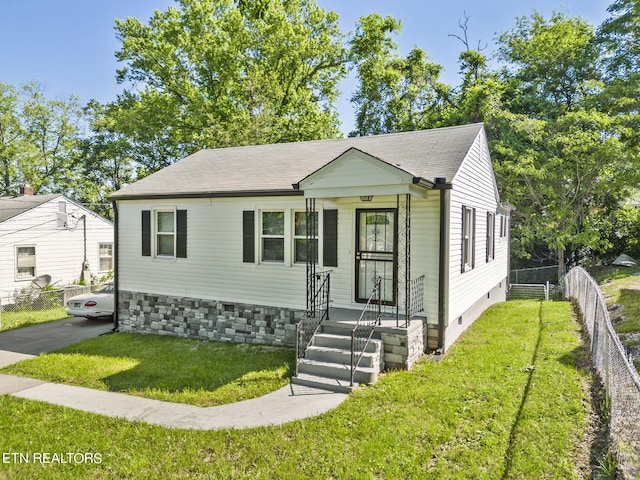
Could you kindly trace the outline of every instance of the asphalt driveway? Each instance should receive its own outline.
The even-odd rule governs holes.
[[[56,321],[0,332],[0,351],[5,351],[28,355],[37,355],[59,349],[76,342],[103,334],[112,330],[114,323],[110,320],[90,320],[79,317],[74,317]]]

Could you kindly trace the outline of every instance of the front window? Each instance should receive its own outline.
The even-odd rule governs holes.
[[[159,256],[171,257],[175,256],[175,211],[156,211],[156,255]]]
[[[262,261],[284,262],[285,231],[284,212],[262,212],[261,241],[261,255]]]
[[[306,212],[295,212],[294,217],[294,258],[296,263],[306,263],[308,256],[307,258],[308,249],[312,249],[313,255],[314,263],[318,263],[318,216],[317,212],[312,212],[311,214],[313,222],[310,233],[311,242],[308,246],[307,239],[307,216]]]
[[[35,246],[24,246],[16,248],[16,279],[28,279],[36,276],[36,250]]]
[[[107,272],[112,270],[113,260],[113,252],[112,243],[99,243],[99,272]]]

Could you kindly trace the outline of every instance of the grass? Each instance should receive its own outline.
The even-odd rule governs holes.
[[[614,327],[618,333],[640,332],[640,276],[633,275],[634,270],[629,269],[618,273],[613,279],[609,279],[600,283],[601,289],[607,298],[607,304],[620,304],[624,306],[623,314],[625,318],[621,321],[615,323]]]
[[[15,311],[17,312],[6,311],[0,312],[0,331],[3,331],[43,323],[49,322],[70,317],[66,313],[66,307],[56,307],[48,310],[30,311]]]
[[[58,479],[183,478],[345,479],[354,478],[452,479],[589,478],[589,444],[585,444],[590,408],[590,376],[577,324],[571,317],[571,304],[563,302],[514,301],[496,305],[484,314],[439,362],[421,361],[410,371],[395,371],[384,374],[376,385],[353,392],[341,406],[319,417],[293,422],[280,426],[244,430],[196,431],[169,429],[92,414],[8,396],[0,396],[0,450],[4,452],[89,452],[102,454],[100,463],[62,464],[0,463],[0,477],[15,479],[42,478]],[[213,367],[224,359],[212,357]]]
[[[291,348],[240,344],[127,333],[119,333],[86,340],[49,354],[45,354],[7,367],[0,372],[97,389],[123,393],[161,400],[203,406],[213,406],[258,397],[288,384],[294,362],[294,353]]]

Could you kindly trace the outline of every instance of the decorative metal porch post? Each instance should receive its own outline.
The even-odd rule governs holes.
[[[316,268],[317,246],[316,242],[317,234],[317,224],[314,217],[316,212],[315,202],[315,198],[306,198],[306,210],[305,214],[306,232],[306,267],[307,283],[306,287],[307,303],[307,315],[313,317],[316,312],[316,297],[317,283]]]
[[[396,326],[400,326],[400,307],[404,306],[405,326],[409,326],[410,320],[411,290],[411,217],[411,195],[406,193],[404,205],[401,202],[401,195],[397,194],[398,224],[398,249],[396,265],[397,272],[396,275]]]

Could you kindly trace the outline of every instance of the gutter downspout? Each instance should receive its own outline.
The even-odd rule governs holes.
[[[114,286],[114,304],[113,321],[114,323],[113,332],[119,332],[118,304],[119,290],[118,286],[119,256],[119,241],[118,227],[119,227],[117,202],[114,200],[112,201],[114,216],[114,233],[113,256],[114,265],[113,266],[114,276],[113,280]]]
[[[442,178],[436,178],[436,188],[440,190],[439,238],[438,297],[438,350],[442,353],[444,352],[445,338],[445,330],[447,319],[448,310],[449,268],[449,203],[450,197],[449,192],[453,185],[446,183],[446,179]]]

